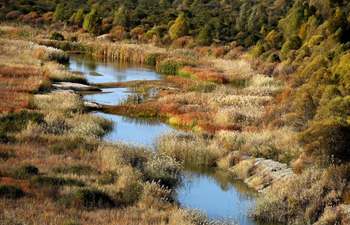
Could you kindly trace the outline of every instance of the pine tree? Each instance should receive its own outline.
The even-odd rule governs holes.
[[[114,16],[113,25],[121,26],[126,27],[128,23],[127,13],[125,9],[126,8],[122,6],[115,12]]]
[[[87,31],[91,33],[98,33],[99,30],[98,29],[99,26],[97,25],[99,24],[101,20],[98,15],[97,10],[94,8],[85,16],[83,24],[83,28]]]
[[[209,45],[212,41],[213,37],[212,39],[211,29],[212,30],[210,25],[207,25],[203,27],[200,31],[197,37],[197,43],[201,45]]]
[[[174,23],[170,28],[169,30],[169,34],[171,39],[174,40],[180,37],[185,36],[188,32],[188,22],[186,17],[182,12],[177,18]]]
[[[64,19],[64,5],[62,4],[57,4],[53,17],[53,20],[56,21],[63,21]]]
[[[84,10],[85,9],[81,8],[74,14],[73,21],[71,21],[75,24],[80,25],[83,23],[84,19]]]

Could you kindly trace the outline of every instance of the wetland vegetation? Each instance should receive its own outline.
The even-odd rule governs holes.
[[[27,1],[5,0],[0,3],[0,205],[0,224],[214,224],[237,223],[242,225],[279,224],[345,225],[350,223],[349,129],[350,25],[348,0],[292,0],[249,0],[217,1],[213,0],[177,1],[168,0],[50,1]]]

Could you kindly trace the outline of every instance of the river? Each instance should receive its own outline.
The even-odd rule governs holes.
[[[223,171],[213,170],[207,170],[207,171],[191,169],[186,169],[183,173],[182,185],[177,188],[177,199],[181,206],[186,208],[197,209],[207,214],[209,218],[220,220],[233,224],[246,225],[256,225],[259,224],[249,217],[250,210],[254,205],[257,194],[246,186],[242,181],[235,179]],[[139,80],[159,80],[165,77],[148,68],[132,65],[123,65],[116,63],[102,62],[85,57],[72,55],[69,62],[68,67],[70,71],[84,73],[89,83],[120,82]],[[113,130],[109,134],[105,136],[105,140],[111,142],[124,142],[132,144],[145,146],[151,149],[155,149],[155,142],[159,136],[168,132],[176,131],[176,129],[168,125],[156,120],[149,121],[145,120],[131,119],[123,116],[108,114],[100,112],[93,112],[114,122]],[[104,88],[102,93],[87,94],[83,97],[87,100],[109,105],[117,105],[126,100],[128,96],[132,94],[127,88]]]

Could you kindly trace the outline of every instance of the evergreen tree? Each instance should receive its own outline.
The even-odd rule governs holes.
[[[201,45],[209,45],[212,41],[213,37],[212,36],[211,30],[212,32],[212,26],[208,25],[207,25],[203,27],[200,31],[197,37],[197,43]]]
[[[97,34],[99,31],[99,24],[101,21],[101,17],[100,19],[96,9],[94,7],[85,17],[83,23],[83,28],[87,31],[91,33],[93,33]]]
[[[72,17],[72,21],[71,22],[78,25],[82,25],[82,24],[84,20],[84,10],[85,9],[81,8],[75,13],[74,13]]]
[[[122,6],[116,11],[115,12],[113,22],[114,25],[126,27],[128,24],[128,19],[126,10],[124,6]]]
[[[171,26],[169,30],[169,34],[171,39],[174,40],[178,38],[186,35],[187,33],[188,35],[188,27],[189,27],[188,23],[187,18],[184,13],[181,13],[175,21],[173,25]]]
[[[65,17],[64,12],[64,5],[60,3],[61,4],[57,4],[53,17],[53,20],[56,21],[62,21],[66,18],[63,17]]]

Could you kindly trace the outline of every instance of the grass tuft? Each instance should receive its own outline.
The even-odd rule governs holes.
[[[15,199],[17,199],[23,197],[25,194],[21,189],[15,186],[7,185],[0,185],[0,198]]]

